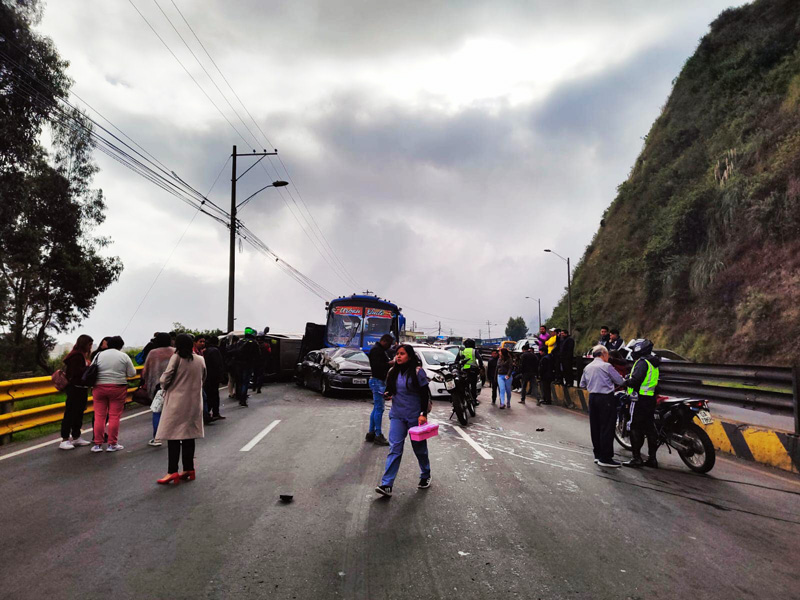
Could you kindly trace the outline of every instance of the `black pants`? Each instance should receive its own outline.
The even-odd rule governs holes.
[[[477,367],[471,367],[467,372],[467,380],[473,397],[477,399],[478,393],[477,384],[479,373]]]
[[[550,404],[552,403],[552,381],[543,379],[540,383],[542,394],[541,398],[543,403]]]
[[[611,393],[589,393],[589,412],[591,437],[595,458],[605,462],[613,459],[614,452],[613,447],[617,411],[615,396]]]
[[[567,361],[561,361],[561,375],[563,382],[565,386],[574,386],[573,363],[572,359]]]
[[[88,397],[88,388],[80,388],[73,385],[68,385],[66,389],[66,398],[64,414],[61,425],[61,435],[62,439],[67,439],[71,435],[73,439],[80,437],[84,413],[87,405]]]
[[[204,387],[207,398],[208,411],[213,416],[220,416],[220,411],[219,382],[206,380]]]
[[[170,474],[178,472],[179,459],[182,452],[183,471],[194,471],[195,439],[187,439],[185,440],[168,440],[168,473]]]
[[[522,373],[522,379],[521,400],[524,401],[528,392],[528,387],[530,384],[530,393],[536,397],[536,381],[535,374],[531,373]]]
[[[646,436],[648,444],[648,458],[655,458],[657,450],[657,434],[654,422],[654,414],[656,403],[655,396],[644,396],[640,395],[636,401],[631,404],[632,416],[630,430],[630,436],[632,448],[632,453],[634,458],[641,457],[641,450]]]
[[[498,386],[497,376],[496,374],[493,376],[489,375],[492,395],[492,403],[495,403],[497,398]]]

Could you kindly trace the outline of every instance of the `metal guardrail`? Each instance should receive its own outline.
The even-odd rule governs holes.
[[[13,403],[39,397],[62,394],[53,385],[50,377],[38,377],[34,378],[0,381],[0,444],[4,438],[7,442],[12,434],[46,424],[60,421],[63,417],[65,402],[59,402],[23,410],[13,411]],[[137,389],[138,385],[129,388],[126,403],[130,402],[133,391]],[[93,412],[93,402],[90,396],[85,413]],[[138,379],[138,375],[128,380],[135,383]],[[141,373],[142,367],[138,366],[137,373]]]

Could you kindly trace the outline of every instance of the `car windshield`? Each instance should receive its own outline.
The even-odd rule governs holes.
[[[456,355],[457,356],[460,351],[460,348],[456,346],[454,346],[446,348],[447,352],[451,353],[455,359]]]
[[[448,351],[442,351],[426,350],[420,352],[427,364],[433,366],[437,366],[454,362],[455,358],[454,354]]]

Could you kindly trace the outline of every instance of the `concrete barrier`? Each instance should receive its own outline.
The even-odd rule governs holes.
[[[707,432],[716,450],[748,460],[794,473],[800,473],[800,437],[790,432],[780,431],[729,420],[721,420],[717,416],[711,425],[705,425],[696,420],[695,422]],[[584,389],[554,384],[552,396],[554,404],[570,409],[588,412],[588,393]]]

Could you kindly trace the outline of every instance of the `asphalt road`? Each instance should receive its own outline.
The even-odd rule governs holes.
[[[154,481],[166,472],[166,448],[149,448],[150,413],[126,419],[121,428],[122,452],[93,454],[86,448],[64,452],[52,444],[4,459],[9,453],[40,445],[41,441],[0,449],[0,494],[4,516],[0,549],[0,598],[54,598],[173,599],[184,598],[356,598],[360,599],[427,598],[797,598],[800,551],[800,478],[721,457],[708,477],[695,475],[662,449],[660,470],[602,470],[593,464],[586,416],[555,407],[513,404],[513,409],[501,411],[484,400],[476,419],[464,431],[488,459],[453,428],[446,402],[437,401],[433,417],[442,423],[440,436],[429,442],[434,482],[429,490],[416,490],[419,471],[408,443],[392,499],[379,498],[372,490],[381,477],[387,450],[364,442],[370,409],[368,401],[328,397],[280,383],[251,398],[250,408],[227,405],[227,420],[209,426],[197,449],[198,480],[175,486],[157,486]],[[280,421],[248,451],[241,450],[275,421]],[[280,493],[294,494],[294,503],[280,504]]]

